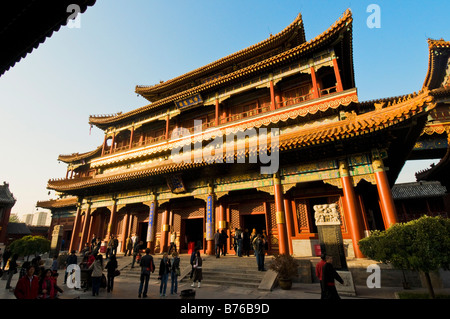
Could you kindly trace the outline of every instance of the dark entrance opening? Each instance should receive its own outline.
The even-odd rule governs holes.
[[[192,242],[194,246],[199,249],[203,249],[203,231],[204,233],[203,224],[203,218],[195,218],[193,219],[184,219],[184,226],[185,234],[186,248],[189,249],[192,244]]]
[[[139,231],[138,235],[139,237],[139,241],[142,241],[143,243],[141,249],[145,249],[143,248],[147,247],[147,236],[148,226],[148,222],[142,222],[140,223],[139,224]]]
[[[251,215],[242,215],[242,230],[248,229],[249,234],[251,234],[254,228],[255,230],[256,228],[256,232],[262,234],[262,230],[266,230],[267,233],[265,214],[253,214]]]

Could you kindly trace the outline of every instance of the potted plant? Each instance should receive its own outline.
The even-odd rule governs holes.
[[[298,275],[298,263],[291,255],[287,254],[278,254],[280,255],[275,255],[273,260],[269,268],[274,271],[278,274],[278,282],[281,288],[287,290],[291,289],[292,285],[292,279]]]

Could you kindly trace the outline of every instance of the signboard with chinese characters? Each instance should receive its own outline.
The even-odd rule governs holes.
[[[180,100],[175,102],[175,104],[179,110],[183,109],[199,104],[204,103],[200,94],[198,94],[182,100]]]
[[[213,240],[214,238],[214,227],[213,216],[213,197],[214,196],[210,195],[207,198],[206,217],[206,240]]]

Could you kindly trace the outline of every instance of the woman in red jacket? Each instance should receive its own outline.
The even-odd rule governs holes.
[[[57,286],[56,279],[52,274],[52,273],[51,269],[46,269],[48,270],[45,270],[39,284],[39,298],[42,299],[53,299],[57,298],[57,294],[58,292],[62,293],[64,291],[59,287]]]
[[[37,299],[39,291],[39,281],[38,277],[34,275],[35,270],[34,266],[30,266],[27,270],[27,274],[21,278],[19,280],[14,291],[14,295],[15,295],[17,299]]]

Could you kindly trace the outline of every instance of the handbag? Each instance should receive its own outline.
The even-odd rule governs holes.
[[[115,270],[114,273],[114,277],[116,277],[120,275],[120,271],[119,270]]]

